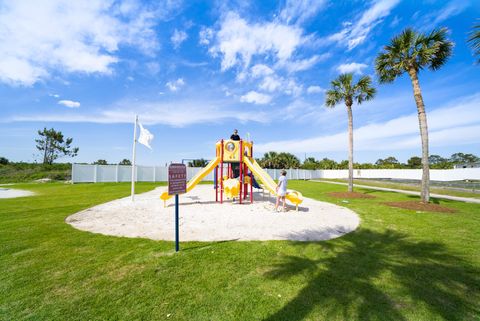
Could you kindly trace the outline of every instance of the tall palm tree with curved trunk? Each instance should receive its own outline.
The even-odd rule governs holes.
[[[479,56],[478,63],[480,63],[480,21],[479,23],[473,26],[473,29],[468,40],[470,42],[475,55]]]
[[[384,51],[377,56],[375,69],[381,83],[390,83],[406,72],[409,76],[412,84],[414,97],[417,108],[422,147],[422,171],[421,194],[421,201],[425,203],[429,202],[429,149],[427,120],[425,107],[418,78],[418,73],[426,67],[432,70],[436,70],[444,65],[452,53],[453,43],[447,39],[447,28],[436,29],[429,33],[421,33],[407,27],[402,33],[391,40],[390,44],[384,47]]]
[[[372,85],[372,79],[368,76],[364,76],[359,79],[357,83],[353,83],[353,73],[340,74],[337,79],[331,81],[331,89],[326,92],[326,99],[325,103],[327,107],[333,107],[343,101],[347,109],[348,119],[349,163],[348,169],[349,167],[348,191],[353,192],[353,119],[352,106],[355,101],[358,105],[366,101],[373,99],[376,93],[376,89]]]

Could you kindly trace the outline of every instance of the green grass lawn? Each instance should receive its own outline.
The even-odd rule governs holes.
[[[344,191],[346,187],[312,182],[290,181],[288,187],[302,191],[304,196],[349,207],[361,216],[361,224],[358,230],[336,240],[306,243],[285,241],[251,242],[181,243],[181,253],[173,253],[174,243],[106,236],[79,231],[64,223],[65,217],[80,210],[129,194],[129,184],[28,184],[15,186],[37,192],[38,196],[0,201],[0,320],[7,320],[323,320],[480,320],[480,205],[441,200],[435,202],[458,210],[457,214],[419,213],[381,205],[386,201],[413,200],[412,196],[370,190],[364,190],[377,198],[352,200],[348,203],[326,196],[327,192]],[[156,184],[138,183],[137,192],[150,191]]]
[[[388,188],[405,190],[410,191],[420,191],[420,185],[404,184],[396,182],[381,181],[354,179],[354,184],[376,187],[381,187]],[[430,192],[442,195],[448,195],[462,197],[475,198],[480,199],[480,194],[471,192],[452,189],[445,188],[441,188],[430,186]],[[321,180],[337,182],[347,183],[347,180],[343,179],[323,179]]]

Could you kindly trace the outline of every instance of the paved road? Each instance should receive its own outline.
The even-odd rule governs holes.
[[[454,196],[440,194],[430,193],[430,196],[434,198],[446,199],[451,200],[471,203],[475,203],[480,204],[480,199],[471,198]],[[353,185],[356,187],[384,191],[395,192],[407,194],[420,196],[420,192],[389,188],[371,186],[356,184]],[[348,185],[348,183],[328,181],[324,180],[310,180],[316,182],[326,183],[340,185]]]

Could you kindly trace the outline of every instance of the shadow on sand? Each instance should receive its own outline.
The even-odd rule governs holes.
[[[266,278],[286,280],[292,277],[305,277],[307,284],[285,306],[264,320],[287,320],[291,321],[308,319],[343,320],[408,320],[419,306],[426,307],[430,313],[430,317],[447,320],[476,320],[480,314],[479,308],[480,296],[480,271],[461,258],[450,254],[446,247],[440,243],[412,240],[403,234],[389,230],[383,233],[362,229],[333,242],[312,243],[325,258],[315,260],[298,256],[285,256],[272,266],[270,271],[265,273]],[[292,243],[299,246],[305,243]],[[409,317],[404,316],[408,310]],[[316,314],[313,319],[310,313]]]
[[[198,204],[209,205],[214,204],[218,204],[220,203],[213,200],[211,201],[202,201],[200,197],[196,196],[188,195],[182,195],[180,198],[180,205],[185,206],[193,205]],[[258,190],[254,190],[253,196],[254,202],[259,201],[271,203],[273,207],[276,201],[276,197],[272,196],[267,192],[263,192]],[[238,204],[238,197],[234,202],[230,199],[224,198],[223,203],[232,203]],[[298,211],[301,212],[307,212],[310,210],[306,207],[299,206]],[[250,204],[250,199],[249,194],[246,199],[241,203],[246,205]],[[286,204],[289,211],[295,211],[295,206]],[[170,202],[166,207],[173,207],[175,206],[174,202]]]

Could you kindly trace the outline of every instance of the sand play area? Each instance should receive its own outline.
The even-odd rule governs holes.
[[[23,190],[13,189],[2,187],[0,187],[0,199],[5,198],[13,198],[30,196],[35,195],[35,193],[28,191]]]
[[[311,241],[332,239],[357,229],[360,219],[352,210],[332,204],[305,198],[298,211],[292,206],[285,212],[274,212],[274,199],[266,193],[264,197],[260,191],[254,192],[254,203],[236,204],[229,200],[221,204],[215,202],[215,193],[212,185],[200,185],[187,194],[180,195],[180,241],[257,240],[286,240]],[[137,195],[133,204],[129,197],[108,202],[71,215],[66,219],[67,223],[80,230],[116,236],[147,238],[157,240],[174,240],[174,203],[172,198],[165,209],[159,195],[167,188],[161,187],[149,192]]]

